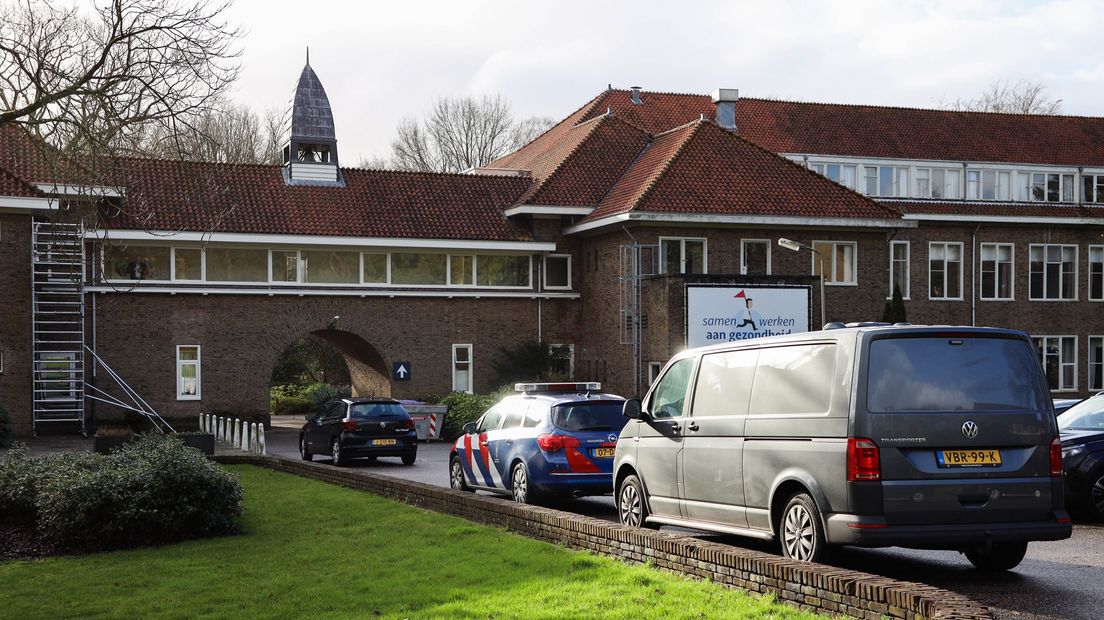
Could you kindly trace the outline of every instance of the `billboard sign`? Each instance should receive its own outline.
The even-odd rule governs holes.
[[[706,286],[686,285],[687,347],[695,347],[770,336],[808,331],[811,290],[808,286]]]

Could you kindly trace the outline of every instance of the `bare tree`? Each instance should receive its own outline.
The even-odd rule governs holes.
[[[1059,99],[1052,99],[1044,94],[1046,87],[1041,83],[1022,80],[1014,84],[998,81],[993,83],[975,99],[958,99],[952,102],[942,104],[945,109],[972,111],[1040,115],[1053,115],[1061,113],[1063,100]]]
[[[104,154],[129,141],[129,133],[150,126],[163,128],[168,134],[180,134],[180,126],[195,126],[217,103],[238,74],[236,39],[240,33],[222,19],[228,5],[204,0],[109,0],[88,10],[53,2],[24,1],[0,4],[0,125],[19,124],[65,153]]]
[[[544,131],[551,125],[551,119],[531,118],[518,122],[513,119],[510,106],[501,96],[477,98],[470,97],[438,99],[425,119],[404,119],[397,128],[397,136],[392,143],[389,166],[401,170],[413,170],[457,172],[485,164],[516,149]],[[381,160],[377,158],[364,162],[378,166]]]
[[[245,106],[225,102],[199,116],[187,126],[178,125],[176,133],[164,125],[141,125],[139,130],[131,133],[129,144],[122,148],[137,155],[161,158],[179,158],[187,160],[235,164],[280,164],[280,150],[286,131],[285,116],[272,107],[261,115]]]

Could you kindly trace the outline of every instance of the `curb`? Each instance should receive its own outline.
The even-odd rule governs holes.
[[[660,568],[760,594],[772,594],[779,600],[809,611],[876,620],[884,617],[913,619],[988,620],[994,618],[986,607],[968,597],[932,586],[895,580],[862,572],[814,564],[802,563],[765,553],[702,540],[675,533],[636,528],[545,507],[522,505],[511,501],[365,472],[354,472],[320,464],[244,454],[214,456],[218,463],[254,465],[368,492],[415,506],[499,527],[543,541],[639,563],[649,562]]]

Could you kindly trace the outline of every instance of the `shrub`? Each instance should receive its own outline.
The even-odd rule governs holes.
[[[21,451],[13,458],[10,453],[0,468],[0,493],[6,493],[2,502],[7,506],[9,498],[18,503],[23,518],[33,512],[36,529],[50,542],[63,546],[83,548],[115,548],[167,542],[231,532],[241,512],[242,491],[237,479],[174,437],[150,433],[108,455],[73,453],[38,459],[29,458]],[[12,475],[8,470],[17,467],[28,473],[21,477]]]
[[[442,431],[443,438],[452,439],[462,434],[462,429],[465,424],[475,421],[499,399],[494,395],[479,395],[460,392],[453,392],[440,399],[439,404],[449,406],[448,412]]]
[[[323,403],[335,398],[349,398],[351,395],[351,387],[347,385],[313,384],[307,393],[307,397],[311,399],[316,410],[320,408]]]
[[[310,413],[314,411],[315,407],[313,400],[302,397],[285,397],[280,399],[273,399],[270,403],[270,411],[272,415],[301,415]]]
[[[0,404],[0,447],[4,447],[8,445],[12,432],[12,424],[10,416],[4,405]]]
[[[33,526],[36,520],[37,514],[35,507],[38,485],[47,462],[47,458],[33,458],[28,455],[25,446],[18,445],[9,451],[0,461],[0,520],[27,526]]]

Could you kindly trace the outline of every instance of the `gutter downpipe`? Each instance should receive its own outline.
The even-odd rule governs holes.
[[[977,323],[976,318],[976,311],[978,292],[978,287],[977,278],[979,270],[976,264],[977,245],[976,236],[982,224],[980,222],[971,234],[971,271],[972,269],[971,278],[972,287],[971,306],[971,325],[976,327]]]

